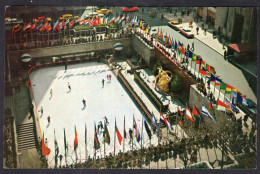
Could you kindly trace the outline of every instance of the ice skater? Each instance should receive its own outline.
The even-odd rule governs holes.
[[[49,125],[50,123],[50,116],[47,117],[48,123]]]
[[[109,80],[109,75],[107,73],[107,80]]]
[[[53,94],[52,89],[50,91],[50,99],[51,99]]]
[[[111,74],[109,74],[109,79],[111,83],[111,78],[112,78]]]
[[[83,109],[82,109],[83,111],[86,107],[86,102],[84,98],[83,97],[82,103],[83,101]]]
[[[105,124],[108,125],[109,123],[107,117],[106,116],[102,118],[106,119],[105,120]]]
[[[68,83],[69,93],[71,91],[71,87],[69,81]]]
[[[43,107],[41,105],[41,109],[38,111],[41,112],[41,117],[43,114]]]
[[[195,47],[194,49],[194,42],[192,42],[192,49],[194,52]]]
[[[102,79],[102,88],[104,88],[104,81],[106,80]]]

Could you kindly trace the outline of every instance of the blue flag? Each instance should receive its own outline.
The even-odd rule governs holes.
[[[159,135],[159,126],[153,114],[152,119],[152,124],[156,126],[157,130],[157,138]]]
[[[234,103],[234,98],[232,98],[232,100],[231,107],[234,112],[239,113],[239,110],[237,108]]]
[[[210,81],[215,82],[216,77],[211,73],[210,80]]]
[[[231,99],[237,98],[237,94],[232,88],[231,91]]]
[[[189,52],[189,58],[192,58],[192,54],[193,54],[190,50]]]

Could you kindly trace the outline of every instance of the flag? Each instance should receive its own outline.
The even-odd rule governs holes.
[[[222,81],[221,80],[220,89],[225,90],[226,90],[226,84]]]
[[[185,54],[185,50],[183,46],[182,47],[182,54],[184,55]]]
[[[18,25],[13,26],[12,31],[12,37],[14,32],[15,32],[15,33],[19,31],[20,29],[20,24],[16,24]]]
[[[136,16],[134,16],[131,21],[131,23],[135,23],[135,20]]]
[[[231,86],[227,84],[226,85],[225,93],[227,94],[231,94]]]
[[[65,23],[64,24],[64,20],[61,21],[62,27],[64,27]]]
[[[48,25],[48,22],[45,22],[39,30],[41,32],[47,29]]]
[[[145,32],[147,35],[149,32],[149,25],[148,25]]]
[[[200,73],[204,75],[209,76],[209,74],[205,69],[203,65],[201,67],[200,65],[199,72]]]
[[[75,132],[74,145],[74,150],[75,152],[78,146],[78,139],[77,135],[76,126],[75,127]]]
[[[135,136],[137,140],[138,144],[140,140],[140,135],[139,131],[137,127],[137,124],[134,117],[134,123],[133,127],[135,130]]]
[[[223,101],[218,100],[218,103],[217,110],[225,111],[226,107],[225,103],[221,102]]]
[[[144,121],[146,131],[150,140],[151,140],[151,131],[146,121]]]
[[[120,18],[118,23],[121,23],[125,18],[125,14],[122,14],[124,15]]]
[[[43,132],[42,145],[41,151],[42,149],[42,155],[44,156],[49,155],[51,151],[50,150],[45,144],[44,141],[44,134]]]
[[[248,106],[248,101],[244,98],[242,98],[242,104],[246,106]]]
[[[193,116],[198,118],[203,122],[204,122],[203,118],[199,112],[195,105],[193,105]]]
[[[183,115],[180,109],[179,108],[178,106],[178,110],[180,114],[180,125],[183,126],[183,121],[182,123]]]
[[[46,29],[47,33],[48,32],[52,29],[51,24],[52,23],[49,23]]]
[[[214,121],[213,117],[211,115],[204,105],[202,105],[202,114],[206,115],[207,116]]]
[[[173,131],[173,127],[171,125],[166,119],[163,115],[164,114],[160,113],[160,121],[163,125],[164,123],[170,131]]]
[[[191,58],[193,57],[193,52],[191,51],[189,51],[188,57]]]
[[[109,18],[105,18],[103,22],[103,24],[107,24],[107,19]]]
[[[237,94],[232,88],[231,91],[231,99],[237,98]]]
[[[226,97],[225,102],[226,108],[230,110],[231,112],[231,103],[230,102]]]
[[[215,82],[216,78],[211,72],[210,77],[210,81]]]
[[[57,20],[53,27],[53,31],[59,30],[57,31],[61,30],[57,28],[59,28],[59,21]]]
[[[210,100],[209,107],[209,113],[210,111],[214,118],[215,115],[215,112],[211,102]]]
[[[143,27],[142,26],[142,21],[140,20],[139,28]]]
[[[108,24],[111,24],[115,22],[115,17],[112,18],[112,19],[108,21]]]
[[[29,28],[31,27],[31,23],[29,23],[23,27],[23,31],[24,31]]]
[[[29,30],[29,32],[36,29],[36,22],[33,24],[32,24]]]
[[[125,18],[125,23],[129,23],[130,21],[130,17],[128,15],[126,19]]]
[[[195,121],[195,119],[192,115],[192,113],[188,107],[186,105],[186,111],[185,116],[193,122]]]
[[[239,113],[239,110],[237,108],[234,103],[234,98],[232,98],[232,100],[231,107],[234,112]]]
[[[67,143],[66,139],[65,128],[64,129],[64,144],[65,156],[66,158],[66,156],[67,150],[66,152],[67,148]]]
[[[55,129],[54,131],[54,138],[55,152],[55,161],[57,158],[59,153],[59,149],[58,144],[55,133]]]
[[[100,148],[100,145],[97,135],[96,123],[94,123],[94,130],[95,128],[94,137],[94,147],[96,150]]]
[[[196,64],[201,64],[202,58],[198,55],[196,55]]]
[[[38,31],[43,24],[41,23],[37,25],[39,26],[36,27],[36,31],[37,29]]]
[[[118,141],[121,146],[122,137],[117,127],[116,122],[116,118],[115,121],[115,130],[118,140]]]
[[[163,37],[162,28],[161,31],[160,38],[163,39]]]
[[[104,137],[104,141],[108,144],[110,144],[110,136],[107,126],[107,124],[105,124]]]
[[[124,117],[124,138],[126,139],[127,138],[125,126],[125,115]]]
[[[171,41],[172,41],[172,46],[175,50],[175,46],[173,38]]]
[[[69,24],[69,28],[72,28],[74,24],[75,19],[73,19]]]
[[[240,95],[238,93],[237,98],[237,103],[240,103],[246,106],[248,106],[248,104],[247,100]]]
[[[216,86],[220,86],[222,81],[218,78],[216,76],[215,80],[215,84]]]
[[[196,61],[196,54],[194,53],[192,53],[192,61]]]
[[[156,125],[157,131],[157,138],[159,135],[159,125],[158,125],[156,120],[154,114],[152,114],[152,123],[155,127]]]
[[[239,92],[237,88],[233,87],[230,88],[237,93]]]
[[[117,23],[118,22],[120,18],[120,13],[119,16],[114,20],[116,21],[113,21]]]

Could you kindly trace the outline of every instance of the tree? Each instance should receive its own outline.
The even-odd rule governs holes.
[[[153,74],[156,75],[157,75],[158,71],[157,73],[157,68],[163,65],[161,63],[159,60],[153,65]]]
[[[171,92],[178,93],[180,93],[183,88],[183,85],[181,80],[179,76],[176,76],[173,80],[171,84]]]

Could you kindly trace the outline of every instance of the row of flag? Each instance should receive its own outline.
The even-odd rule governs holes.
[[[246,96],[241,94],[241,92],[236,88],[228,84],[223,82],[222,80],[215,76],[216,72],[214,67],[203,61],[203,60],[200,55],[196,55],[195,53],[190,50],[186,50],[180,42],[181,41],[176,42],[176,40],[175,39],[175,43],[171,37],[167,37],[167,32],[165,37],[163,34],[162,30],[162,28],[160,33],[158,28],[158,33],[156,37],[157,39],[159,38],[168,45],[172,45],[173,48],[180,54],[182,54],[186,56],[186,58],[190,58],[197,64],[199,64],[199,73],[203,74],[201,75],[206,75],[206,77],[210,78],[210,81],[215,83],[216,86],[220,86],[220,90],[225,90],[225,94],[229,94],[231,95],[231,99],[233,102],[233,98],[235,98],[237,103],[240,103],[246,106],[248,106],[248,103],[246,99]]]
[[[134,137],[138,143],[140,142],[141,138],[140,132],[135,119],[133,116],[133,129],[135,133]],[[94,123],[94,146],[95,150],[98,150],[100,148],[100,144],[98,136],[98,132],[97,130],[96,123]],[[107,124],[104,124],[104,130],[103,135],[105,143],[110,144],[110,134],[107,127]],[[45,145],[44,138],[44,134],[43,132],[42,145],[42,155],[45,156],[50,154],[51,150]],[[119,143],[121,146],[123,138],[117,126],[116,119],[115,120],[115,134]],[[55,131],[54,130],[54,134],[55,154],[55,158],[57,158],[59,153],[59,149],[55,133]],[[144,120],[143,125],[144,123],[145,129],[150,140],[151,140],[151,130],[146,120]],[[76,151],[78,147],[78,139],[76,127],[75,128],[74,147],[74,151]],[[64,128],[64,141],[65,155],[66,157],[67,144],[65,130]],[[87,144],[87,128],[85,124],[85,144]],[[125,139],[127,138],[126,134],[125,125],[125,117],[124,119],[124,133],[123,135]]]
[[[56,22],[53,26],[53,31],[59,31],[62,29],[66,29],[68,26],[70,29],[75,25],[95,26],[102,24],[109,24],[116,23],[120,24],[124,19],[126,23],[130,22],[130,17],[128,16],[126,17],[124,13],[122,16],[120,14],[117,18],[113,17],[108,18],[106,17],[101,17],[103,18],[98,17],[94,19],[84,19],[86,18],[80,19],[74,19],[70,20],[70,19],[59,21],[58,19]],[[30,32],[34,30],[41,31],[39,32],[45,31],[49,32],[52,28],[52,23],[51,25],[50,21],[43,21],[39,22],[36,22],[32,23],[30,22],[26,24],[23,25],[19,24],[13,26],[12,31],[12,37],[14,32],[15,33],[19,31],[28,31]]]

